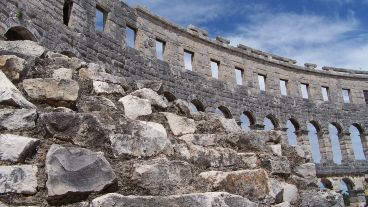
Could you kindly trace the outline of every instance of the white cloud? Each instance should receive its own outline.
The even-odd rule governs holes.
[[[264,13],[259,14],[255,14],[251,18],[251,23],[246,25],[239,25],[236,31],[228,36],[233,45],[242,44],[246,45],[287,57],[296,59],[301,65],[306,62],[317,63],[319,67],[326,66],[343,67],[357,69],[368,69],[368,60],[366,57],[368,50],[368,38],[361,38],[355,36],[359,28],[359,23],[353,16],[343,19],[330,19],[322,16],[305,14],[285,13],[272,14]]]

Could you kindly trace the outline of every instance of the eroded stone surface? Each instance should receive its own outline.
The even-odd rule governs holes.
[[[139,80],[135,82],[135,85],[137,89],[140,89],[147,88],[151,89],[156,92],[160,91],[162,87],[162,81],[143,80]]]
[[[151,105],[149,100],[140,98],[135,96],[129,95],[127,95],[119,100],[123,105],[124,107],[124,111],[126,116],[131,119],[137,119],[139,116],[148,115],[152,113],[152,110]]]
[[[192,178],[192,172],[191,167],[188,163],[181,161],[170,161],[166,159],[157,159],[148,161],[135,165],[135,170],[134,170],[132,179],[141,187],[148,190],[150,193],[150,195],[172,195],[181,193],[180,190],[188,188],[189,183]]]
[[[301,202],[300,207],[338,207],[345,206],[344,203],[342,195],[333,191],[323,190],[308,190],[301,193]]]
[[[115,134],[110,137],[111,142],[114,152],[115,156],[126,156],[143,157],[147,157],[155,155],[160,153],[171,145],[171,141],[167,138],[167,134],[165,128],[160,124],[151,122],[135,121],[129,121],[123,124],[123,126],[126,130],[126,134]]]
[[[26,61],[23,59],[13,55],[3,55],[5,56],[0,56],[0,71],[3,71],[9,79],[14,80],[18,80],[21,72],[24,70]]]
[[[172,131],[174,135],[178,136],[188,134],[192,134],[195,132],[196,128],[195,122],[193,119],[189,119],[185,117],[180,116],[170,113],[162,113],[165,115],[171,130]]]
[[[268,176],[265,170],[258,169],[256,170],[246,170],[226,172],[218,171],[214,171],[204,172],[198,175],[205,184],[208,190],[222,190],[234,194],[240,195],[247,198],[251,200],[255,200],[262,199],[269,193],[268,182]]]
[[[53,71],[52,78],[58,80],[66,79],[68,80],[72,80],[73,71],[72,69],[64,68],[60,68],[58,69]]]
[[[131,93],[131,95],[136,96],[140,98],[149,100],[151,103],[151,105],[156,106],[163,108],[167,108],[168,104],[168,101],[163,97],[157,94],[158,93],[152,90],[153,89],[144,88],[139,90],[138,90]]]
[[[20,91],[13,84],[1,70],[0,71],[0,104],[7,105],[16,106],[22,108],[36,108],[36,106],[34,105],[26,99],[24,97]]]
[[[35,42],[33,41],[26,40],[22,41],[0,41],[0,51],[6,51],[9,53],[11,53],[19,55],[28,56],[39,57],[45,52],[45,48],[39,45]]]
[[[165,207],[171,207],[175,206],[186,207],[257,207],[258,205],[254,203],[243,197],[222,192],[218,192],[214,193],[206,193],[190,194],[170,196],[125,196],[117,194],[108,194],[95,199],[91,202],[91,207],[103,207],[107,206],[124,207],[158,207],[156,206]]]
[[[40,144],[40,140],[32,138],[26,137],[10,134],[0,134],[0,160],[10,161],[15,162],[24,162],[24,161],[27,157],[32,155],[36,151],[36,147]]]
[[[116,84],[99,81],[93,81],[93,92],[96,94],[124,94],[124,90],[121,85]]]
[[[31,129],[35,127],[35,122],[37,114],[35,109],[0,109],[0,128],[6,129],[9,130],[18,130]]]
[[[24,89],[29,97],[34,100],[41,101],[64,101],[68,102],[70,101],[74,101],[78,98],[79,86],[78,82],[71,80],[62,79],[62,80],[51,79],[51,78],[47,79],[43,79],[37,78],[39,79],[27,79],[23,81],[23,85]]]
[[[46,172],[48,178],[46,184],[48,198],[51,203],[62,203],[73,202],[85,199],[91,192],[99,192],[107,188],[116,184],[116,176],[112,168],[101,152],[93,152],[87,149],[79,148],[67,148],[53,144],[49,150],[46,157]]]
[[[31,195],[36,193],[37,191],[37,172],[38,170],[36,166],[32,165],[19,165],[17,166],[0,166],[0,194],[5,193],[13,193],[26,194]]]

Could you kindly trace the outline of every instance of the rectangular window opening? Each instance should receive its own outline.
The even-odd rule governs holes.
[[[243,70],[239,68],[235,68],[235,77],[237,85],[243,85],[243,78],[244,72]]]
[[[322,87],[321,90],[322,88],[322,93],[323,101],[325,101],[325,102],[329,101],[329,88],[327,87]]]
[[[366,105],[367,103],[368,105],[368,90],[364,90],[363,92]]]
[[[212,77],[218,79],[219,75],[219,68],[220,62],[219,62],[215,60],[211,60],[211,67]]]
[[[287,96],[288,94],[288,90],[287,85],[288,81],[286,80],[282,80],[281,78],[280,83],[280,91],[282,96]]]
[[[265,80],[266,82],[266,76],[264,75],[258,74],[258,78],[259,88],[261,91],[266,91],[266,85]]]
[[[66,26],[70,25],[69,24],[70,19],[73,5],[73,1],[71,0],[65,0],[63,8],[63,21]]]
[[[106,24],[107,17],[107,13],[104,9],[97,5],[96,8],[96,20],[95,24],[96,24],[95,26],[97,31],[99,31],[104,32]]]
[[[157,59],[162,60],[164,59],[165,45],[167,44],[163,41],[158,39],[156,39],[156,55]]]
[[[343,99],[344,103],[350,103],[350,90],[348,89],[342,89],[342,91]]]
[[[193,63],[194,53],[186,50],[184,52],[184,59],[185,69],[188,70],[192,71],[193,69]]]
[[[127,46],[133,48],[135,48],[136,38],[136,29],[133,28],[129,26],[127,26],[126,32],[126,36]]]
[[[307,99],[309,99],[309,85],[307,84],[302,83],[301,86],[301,88],[302,98]]]

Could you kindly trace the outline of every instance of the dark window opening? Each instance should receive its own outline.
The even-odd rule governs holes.
[[[63,10],[63,20],[64,24],[68,26],[69,24],[69,22],[71,15],[72,8],[73,4],[72,0],[65,0]]]
[[[363,91],[366,104],[368,104],[368,91],[366,90],[364,91]]]

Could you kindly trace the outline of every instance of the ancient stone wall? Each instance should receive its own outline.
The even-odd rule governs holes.
[[[350,163],[354,162],[349,135],[349,126],[356,124],[361,127],[365,154],[368,158],[368,132],[367,105],[364,99],[363,90],[368,90],[368,75],[362,72],[328,68],[317,70],[310,64],[305,67],[297,66],[295,61],[252,49],[244,46],[232,47],[223,39],[211,40],[206,32],[193,27],[185,29],[172,24],[156,16],[141,8],[133,9],[116,0],[74,0],[71,12],[71,16],[68,26],[63,23],[63,0],[30,0],[26,1],[12,0],[0,0],[0,34],[2,39],[6,39],[6,33],[13,28],[20,30],[25,28],[33,34],[35,40],[48,49],[70,55],[74,55],[89,61],[100,62],[111,66],[109,73],[126,77],[130,81],[145,79],[164,81],[164,91],[189,102],[195,99],[200,101],[208,113],[221,106],[226,107],[234,118],[239,121],[240,114],[250,112],[254,119],[253,128],[262,128],[264,116],[272,117],[277,129],[283,131],[286,127],[286,121],[292,118],[298,123],[299,144],[308,148],[307,123],[313,121],[320,129],[320,145],[322,156],[321,175],[323,175],[323,166],[331,165],[332,159],[331,145],[328,134],[328,123],[337,123],[341,128],[340,142],[343,156],[343,162]],[[96,31],[95,24],[96,5],[104,9],[107,15],[104,32]],[[125,34],[127,24],[137,30],[136,48],[126,47]],[[164,61],[158,60],[155,56],[155,42],[157,38],[166,42]],[[185,49],[194,53],[193,71],[185,70],[183,57]],[[211,78],[210,60],[220,61],[219,80]],[[236,67],[244,70],[243,86],[235,84],[234,71]],[[288,96],[280,96],[279,79],[288,80]],[[266,92],[260,92],[257,77],[258,73],[266,76]],[[301,98],[300,82],[309,84],[309,99]],[[343,88],[350,89],[351,103],[344,105],[341,92]],[[323,102],[321,92],[321,86],[329,87],[330,101]],[[359,165],[366,169],[367,161],[360,161]],[[354,172],[341,170],[349,174]]]

